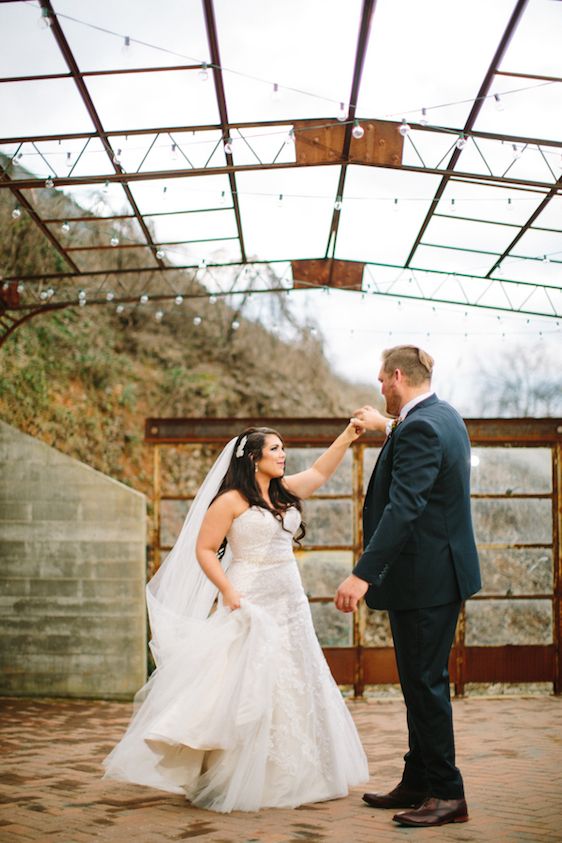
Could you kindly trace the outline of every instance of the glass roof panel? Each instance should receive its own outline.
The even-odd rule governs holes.
[[[523,255],[529,257],[535,257],[539,259],[549,258],[553,260],[562,261],[562,233],[533,230],[528,230],[523,235],[514,248],[513,253],[517,255]],[[562,282],[562,265],[559,269]]]
[[[507,257],[502,263],[504,277],[513,280],[534,283],[552,285],[562,290],[562,274],[560,264],[552,262],[548,263],[544,263],[541,261],[529,261],[518,259],[511,257]],[[562,301],[558,300],[559,306],[562,306]],[[558,292],[555,290],[552,292],[558,296]],[[497,272],[493,274],[497,276]]]
[[[281,4],[265,3],[261,0],[214,0],[229,119],[235,121],[286,119],[337,115],[340,102],[347,103],[351,86],[361,7],[359,0],[349,0],[344,4],[335,0],[286,0]],[[276,95],[273,86],[277,83],[279,87]]]
[[[236,219],[231,209],[222,210],[157,217],[150,217],[156,233],[157,242],[162,243],[173,241],[181,241],[205,239],[221,239],[233,237],[237,237]]]
[[[426,108],[429,122],[434,125],[462,127],[465,121],[513,9],[513,0],[497,0],[493,3],[483,0],[475,0],[468,4],[452,4],[447,0],[379,0],[375,9],[359,101],[359,116],[419,119],[421,108]],[[456,105],[447,105],[461,100],[469,101]]]
[[[438,270],[443,272],[472,274],[481,276],[487,273],[496,260],[493,256],[482,255],[459,250],[449,250],[437,249],[420,245],[416,251],[412,264],[416,267]]]
[[[556,195],[549,200],[546,206],[541,212],[533,224],[534,227],[542,227],[562,230],[562,196]]]
[[[559,140],[562,135],[562,83],[529,80],[496,76],[493,83],[492,91],[500,97],[499,105],[493,96],[486,99],[473,128],[478,130],[511,135],[532,137],[545,140]]]
[[[165,6],[150,0],[136,0],[129,2],[110,0],[96,0],[95,4],[73,0],[54,0],[54,8],[81,70],[116,69],[137,67],[172,66],[197,62],[210,61],[201,0],[166,0]],[[64,17],[66,15],[108,30],[104,32]],[[130,38],[130,46],[125,47],[125,35]],[[164,75],[161,84],[166,84]]]
[[[153,180],[130,183],[130,189],[142,213],[150,215],[162,212],[167,212],[193,210],[202,210],[209,207],[219,208],[226,198],[230,203],[231,197],[228,177],[223,175],[210,175],[160,180]]]
[[[290,126],[280,126],[270,127],[264,126],[239,130],[234,128],[231,135],[233,158],[235,165],[243,165],[261,163],[296,163],[295,145],[289,138]]]
[[[473,184],[451,179],[445,189],[436,209],[437,213],[450,214],[454,208],[455,217],[464,217],[483,220],[490,222],[503,222],[519,226],[524,224],[544,198],[544,194],[524,190],[520,190],[481,184]]]
[[[417,174],[385,169],[350,166],[348,170],[336,252],[336,257],[343,259],[397,263],[401,264],[405,261],[429,207],[441,177],[425,174]]]
[[[113,248],[90,251],[73,251],[69,254],[82,271],[93,270],[107,270],[123,268],[124,260],[129,268],[133,265],[141,267],[156,267],[154,257],[150,249],[145,246],[123,249]]]
[[[340,167],[315,167],[239,173],[237,179],[244,235],[247,254],[258,259],[316,258],[324,256],[327,245]]]
[[[238,262],[242,259],[238,240],[224,240],[212,242],[204,242],[166,247],[166,255],[169,262],[180,265],[199,265],[204,261],[208,263],[217,263]]]
[[[197,71],[171,71],[164,73],[144,73],[136,75],[88,77],[86,82],[104,128],[108,130],[149,129],[161,126],[183,126],[219,123],[219,115],[212,85],[202,84],[199,80]]]
[[[475,249],[500,253],[506,248],[513,239],[515,232],[509,227],[480,222],[471,222],[450,217],[446,218],[434,216],[427,227],[422,241],[424,245],[434,245],[453,246],[459,248]]]
[[[42,25],[39,5],[20,2],[0,3],[0,32],[4,34],[9,33],[9,37],[3,37],[0,53],[0,77],[48,74],[66,72],[68,69],[52,35],[48,27]]]
[[[0,113],[2,117],[2,134],[6,137],[13,137],[29,135],[80,132],[91,132],[93,128],[90,118],[73,81],[68,79],[56,79],[31,82],[13,82],[0,84]]]
[[[512,72],[562,76],[561,46],[562,42],[562,11],[559,3],[548,0],[530,0],[524,14],[521,24],[515,32],[500,66],[502,70]]]

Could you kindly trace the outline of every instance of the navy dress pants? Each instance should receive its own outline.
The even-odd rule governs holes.
[[[389,610],[389,614],[401,687],[406,705],[409,736],[409,750],[404,757],[405,763],[402,781],[410,788],[440,799],[458,799],[464,796],[463,780],[455,763],[455,751],[449,683],[448,662],[461,603],[455,602],[440,606],[409,610]]]

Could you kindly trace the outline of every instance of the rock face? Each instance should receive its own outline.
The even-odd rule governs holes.
[[[129,698],[146,679],[146,627],[144,601],[146,541],[146,497],[0,421],[0,600],[2,620],[1,694],[24,695]]]

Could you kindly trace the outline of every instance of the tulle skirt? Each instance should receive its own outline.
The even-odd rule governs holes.
[[[105,776],[184,795],[194,805],[222,812],[237,810],[251,811],[266,807],[289,807],[346,796],[349,787],[368,780],[367,760],[350,715],[326,663],[314,631],[308,603],[299,581],[297,588],[282,608],[281,621],[273,618],[269,610],[246,599],[236,612],[221,608],[207,619],[189,621],[182,635],[135,699],[135,712],[124,737],[105,760]]]

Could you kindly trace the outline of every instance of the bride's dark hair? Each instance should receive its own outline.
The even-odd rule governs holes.
[[[269,493],[272,506],[268,505],[264,499],[255,478],[255,466],[261,457],[267,435],[274,435],[283,440],[277,430],[264,427],[249,427],[238,436],[229,466],[216,497],[228,491],[237,490],[246,499],[250,506],[260,507],[269,511],[283,524],[283,516],[289,507],[294,507],[302,513],[302,507],[300,499],[289,491],[280,478],[272,478],[270,482]],[[301,522],[300,529],[294,540],[299,544],[306,532],[305,524]],[[245,441],[242,449],[241,444],[245,437]]]

